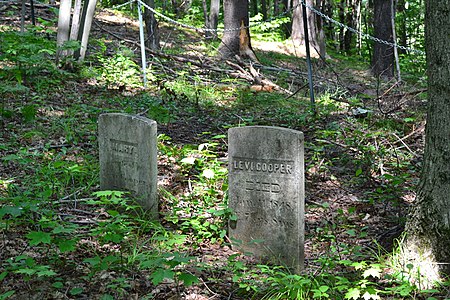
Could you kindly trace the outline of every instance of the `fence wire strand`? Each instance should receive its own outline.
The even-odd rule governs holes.
[[[283,17],[300,6],[303,5],[316,14],[322,18],[336,25],[363,37],[363,38],[372,40],[378,43],[381,43],[389,46],[398,48],[407,51],[421,55],[425,55],[425,52],[420,50],[414,49],[399,45],[396,43],[383,40],[360,31],[342,23],[328,16],[310,5],[306,4],[304,0],[301,0],[301,3],[278,15],[267,20],[262,21],[245,27],[246,28],[250,28],[258,26],[272,21]],[[169,22],[178,26],[185,28],[191,29],[198,32],[223,32],[238,31],[242,28],[220,29],[201,28],[185,24],[175,20],[157,11],[140,0],[131,0],[130,2],[136,1],[140,2],[143,6],[155,14]]]
[[[344,24],[330,17],[314,7],[306,3],[305,0],[301,0],[300,3],[278,15],[262,21],[247,26],[244,28],[250,28],[260,26],[263,24],[268,23],[281,18],[287,15],[302,5],[303,5],[315,14],[328,21],[334,24],[366,39],[373,40],[373,41],[413,53],[421,55],[425,55],[424,51],[419,50],[400,45],[395,42],[386,41],[363,32]],[[214,29],[208,28],[201,28],[186,24],[178,21],[159,12],[145,3],[141,0],[131,0],[127,2],[113,7],[113,9],[117,9],[135,2],[138,2],[147,9],[156,15],[170,23],[174,24],[179,27],[190,29],[200,33],[211,32],[217,33],[218,32],[227,32],[238,31],[242,28],[221,29],[223,28]],[[17,1],[9,1],[1,0],[0,3],[13,3]]]

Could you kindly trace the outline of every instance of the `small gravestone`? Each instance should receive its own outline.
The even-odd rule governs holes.
[[[237,248],[243,251],[252,253],[258,257],[266,257],[277,263],[281,263],[293,268],[297,273],[303,269],[304,261],[304,141],[302,132],[283,128],[263,126],[250,126],[229,129],[228,133],[229,151],[229,205],[237,216],[237,221],[230,221],[229,228],[231,238],[236,241]]]
[[[155,121],[142,117],[129,115],[121,113],[107,113],[99,116],[98,124],[100,168],[100,188],[103,190],[126,190],[132,192],[144,208],[157,218],[158,214],[157,185],[157,125]]]

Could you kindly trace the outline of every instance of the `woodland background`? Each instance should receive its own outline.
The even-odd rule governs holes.
[[[214,27],[208,17],[212,2],[145,2],[170,19],[163,19],[145,14],[147,22],[157,20],[159,42],[147,45],[147,86],[143,87],[140,63],[139,26],[136,2],[116,8],[123,2],[105,1],[96,4],[85,54],[79,61],[80,37],[59,40],[60,3],[34,3],[34,15],[28,2],[0,2],[0,230],[0,299],[377,299],[444,299],[449,296],[449,281],[431,289],[413,279],[416,271],[400,259],[402,234],[409,207],[413,201],[422,164],[427,96],[424,31],[424,1],[360,1],[356,0],[328,1],[312,4],[325,15],[360,32],[360,35],[314,14],[327,54],[312,59],[315,100],[315,110],[310,104],[304,42],[291,38],[294,4],[286,2],[249,2],[248,32],[257,62],[247,57],[221,56],[222,9],[217,16],[218,37],[193,28]],[[306,270],[301,274],[293,274],[285,267],[257,261],[251,255],[235,252],[227,235],[227,222],[234,214],[227,206],[227,128],[246,125],[279,126],[303,131],[306,139]],[[107,112],[122,112],[146,116],[158,122],[160,222],[151,222],[129,194],[116,191],[100,191],[96,124],[98,115]],[[392,45],[375,51],[377,43],[366,35],[377,36],[376,6],[384,3],[395,10],[396,42],[411,50],[398,49],[397,61]],[[384,59],[389,56],[387,67],[378,68],[379,58]],[[155,38],[146,31],[146,40],[155,42]],[[188,26],[177,26],[171,19]]]

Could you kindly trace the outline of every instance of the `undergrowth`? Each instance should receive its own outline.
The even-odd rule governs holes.
[[[277,93],[254,92],[244,88],[241,80],[222,77],[216,86],[207,84],[204,75],[193,76],[191,71],[181,70],[176,78],[164,78],[154,70],[151,87],[144,91],[136,88],[140,79],[133,52],[122,44],[110,59],[103,56],[104,48],[100,42],[95,65],[91,69],[81,68],[79,75],[60,72],[53,62],[54,48],[40,34],[9,32],[1,32],[5,42],[1,44],[0,93],[1,142],[0,147],[0,226],[2,235],[0,261],[0,299],[22,298],[32,294],[44,297],[97,297],[101,299],[125,299],[137,294],[143,299],[158,299],[175,295],[180,297],[205,286],[230,299],[441,299],[448,294],[449,282],[431,290],[421,290],[409,282],[412,276],[390,259],[399,249],[387,252],[374,242],[374,223],[364,223],[373,218],[374,211],[382,211],[391,224],[403,225],[404,198],[416,183],[420,166],[420,147],[409,148],[401,137],[414,133],[414,128],[424,120],[421,112],[404,110],[390,115],[380,115],[367,99],[342,102],[335,100],[348,95],[327,89],[317,95],[317,115],[311,114],[309,100],[303,97],[290,97]],[[312,249],[304,274],[294,274],[286,267],[268,263],[256,262],[249,256],[232,251],[226,225],[236,217],[227,204],[226,129],[245,125],[266,125],[287,127],[303,131],[306,137],[307,186],[319,189],[318,182],[326,182],[355,192],[355,200],[340,207],[324,194],[307,203],[308,238]],[[129,193],[99,190],[96,125],[98,115],[105,112],[121,112],[145,115],[156,120],[161,127],[158,142],[161,183],[159,187],[160,207],[159,222],[150,219]],[[361,118],[352,114],[363,102],[369,112]],[[26,56],[30,48],[36,55]],[[228,89],[220,88],[225,81]]]

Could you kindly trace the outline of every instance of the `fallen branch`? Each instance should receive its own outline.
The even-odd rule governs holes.
[[[378,108],[382,114],[387,115],[397,110],[403,105],[404,101],[399,103],[393,107],[393,108],[386,112],[382,109],[380,100],[390,93],[398,84],[398,82],[397,82],[388,89],[380,96],[378,96],[375,100],[377,101],[378,107]],[[420,89],[415,91],[402,93],[401,94],[391,95],[392,96],[390,97],[403,98],[409,95],[413,95],[422,93],[427,91],[427,89]]]
[[[421,157],[418,154],[411,150],[409,146],[402,140],[404,139],[400,139],[400,137],[394,133],[392,133],[398,140],[398,142],[401,142],[412,155],[416,157]]]
[[[357,149],[353,147],[340,143],[339,143],[335,141],[330,141],[322,139],[315,139],[315,141],[325,143],[335,145],[344,148],[344,149],[348,149],[354,152],[359,153],[361,152]]]
[[[412,132],[393,143],[394,144],[396,144],[400,142],[403,143],[403,141],[407,139],[417,133],[422,132],[425,130],[425,123],[422,124],[416,129],[412,131]]]
[[[271,90],[263,88],[266,86],[272,87],[274,89],[290,95],[293,93],[288,90],[283,88],[262,76],[251,64],[245,66],[249,68],[249,72],[238,64],[235,63],[228,60],[224,62],[237,71],[229,70],[212,65],[214,61],[210,59],[206,58],[201,59],[198,57],[195,59],[163,53],[163,52],[156,51],[146,47],[146,51],[153,56],[161,57],[167,59],[195,66],[199,68],[226,74],[233,77],[244,79],[263,87],[260,89],[253,89],[262,91]],[[96,22],[100,29],[105,31],[118,39],[125,41],[125,42],[140,46],[139,42],[124,38],[108,30]]]

